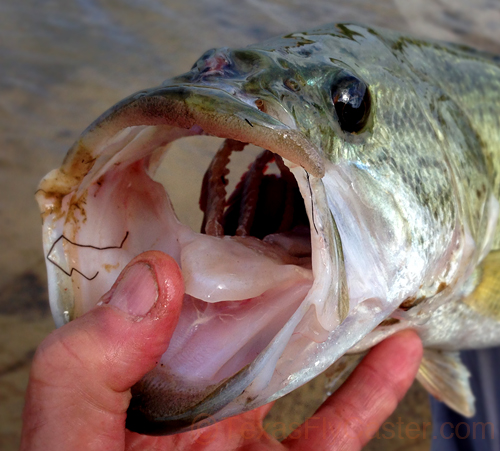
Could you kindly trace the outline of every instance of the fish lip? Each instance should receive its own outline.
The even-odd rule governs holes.
[[[146,435],[169,435],[195,429],[206,426],[199,423],[208,418],[227,404],[226,400],[217,402],[217,395],[227,389],[234,392],[234,386],[240,380],[248,378],[249,364],[234,375],[221,383],[196,405],[188,410],[176,415],[166,416],[151,415],[143,406],[143,394],[140,387],[144,380],[153,376],[154,370],[149,373],[138,383],[132,389],[132,396],[130,404],[127,410],[126,428],[134,432]],[[230,399],[237,397],[240,393],[233,393]]]
[[[208,134],[248,142],[268,149],[283,156],[290,166],[307,175],[307,180],[315,180],[316,185],[323,185],[320,179],[324,174],[324,163],[321,155],[298,130],[291,128],[275,118],[253,107],[219,88],[182,85],[156,88],[134,94],[112,107],[89,126],[67,155],[60,169],[49,173],[41,182],[37,197],[44,219],[44,247],[46,255],[56,238],[54,232],[61,213],[54,205],[54,199],[80,189],[89,173],[98,169],[101,164],[98,149],[102,149],[102,144],[124,128],[141,125],[165,125],[186,130],[186,135]],[[179,432],[179,427],[190,428],[202,409],[211,413],[218,411],[242,393],[267,361],[272,344],[276,342],[281,330],[246,370],[238,373],[225,382],[226,394],[232,393],[222,402],[211,402],[219,388],[200,401],[195,410],[188,409],[178,417],[166,417],[150,422],[150,426],[155,423],[162,424],[160,429],[169,433]],[[55,267],[47,262],[52,311],[58,327],[71,320],[71,305],[61,312],[61,305],[67,305],[72,295],[71,279],[59,273]],[[314,221],[316,199],[309,185],[309,205],[306,209],[311,225]],[[303,302],[293,316],[296,325],[307,309]],[[85,155],[84,164],[80,165],[81,154]],[[305,193],[308,189],[300,190],[306,202]],[[128,424],[133,428],[132,417]],[[137,427],[144,422],[136,421]],[[293,153],[285,153],[291,148]],[[155,428],[155,434],[161,432]]]
[[[184,84],[172,86],[162,86],[137,92],[119,102],[107,110],[85,129],[80,138],[73,145],[66,156],[60,169],[49,173],[40,182],[36,196],[42,215],[48,211],[43,197],[67,195],[82,180],[93,167],[99,156],[93,150],[121,130],[133,126],[164,125],[194,131],[190,134],[206,134],[254,144],[280,155],[286,160],[304,168],[312,177],[321,178],[326,174],[322,153],[306,139],[301,132],[239,99],[221,88]]]
[[[198,126],[207,134],[251,143],[269,150],[302,167],[313,176],[319,178],[324,176],[325,170],[323,158],[319,150],[315,147],[296,129],[288,126],[278,119],[260,110],[220,87],[184,84],[170,86],[162,86],[134,94],[118,103],[107,111],[89,126],[83,135],[100,137],[99,130],[112,124],[116,131],[132,125],[153,125],[164,124],[187,129]],[[82,143],[88,147],[92,147],[92,140],[87,139]]]

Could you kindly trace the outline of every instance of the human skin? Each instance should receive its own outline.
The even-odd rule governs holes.
[[[270,404],[204,428],[172,436],[154,437],[136,434],[125,429],[126,413],[131,397],[130,388],[152,369],[167,348],[179,317],[184,290],[181,272],[173,259],[159,251],[147,251],[130,262],[111,289],[93,310],[51,333],[40,345],[33,360],[23,417],[22,451],[50,450],[106,450],[110,451],[137,450],[304,450],[360,450],[394,410],[410,386],[416,374],[422,355],[422,345],[416,333],[409,330],[398,333],[374,347],[339,390],[327,399],[314,415],[281,443],[265,432],[262,421],[270,408]]]

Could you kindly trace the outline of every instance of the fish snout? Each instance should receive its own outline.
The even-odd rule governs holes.
[[[239,49],[222,48],[218,49],[212,49],[206,52],[193,66],[193,70],[197,71],[196,81],[201,81],[206,78],[214,75],[220,77],[231,79],[245,79],[253,73],[264,64],[265,65],[264,56],[257,51],[245,49]]]
[[[226,48],[220,49],[212,49],[208,51],[195,63],[194,68],[198,69],[200,77],[217,74],[220,75],[224,75],[226,70],[232,66],[232,63],[230,55],[230,50]]]

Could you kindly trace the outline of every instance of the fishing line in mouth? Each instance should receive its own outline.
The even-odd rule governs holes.
[[[101,250],[122,249],[129,235],[129,231],[127,231],[124,237],[121,242],[119,246],[112,246],[100,247],[88,244],[81,244],[73,241],[68,238],[63,234],[61,235],[55,240],[47,254],[47,260],[58,268],[65,274],[70,277],[71,277],[75,271],[89,281],[91,281],[95,279],[99,273],[98,271],[91,277],[86,275],[76,268],[72,267],[70,271],[67,271],[60,265],[50,257],[51,254],[59,241],[64,240],[75,246],[83,248],[89,248],[97,250]]]
[[[308,172],[304,169],[306,176],[307,181],[310,194],[311,202],[311,216],[313,223],[314,228],[317,234],[319,234],[318,230],[315,223],[314,214],[314,209],[313,194],[311,185],[310,180],[310,176]]]

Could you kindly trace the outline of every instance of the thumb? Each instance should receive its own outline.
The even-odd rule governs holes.
[[[125,427],[126,413],[130,398],[130,388],[154,367],[167,348],[179,317],[184,292],[182,276],[176,263],[172,258],[158,251],[149,251],[138,256],[129,263],[110,290],[93,310],[53,332],[38,348],[33,361],[23,417],[24,421],[21,450],[50,449],[92,449],[123,450],[125,442]]]

